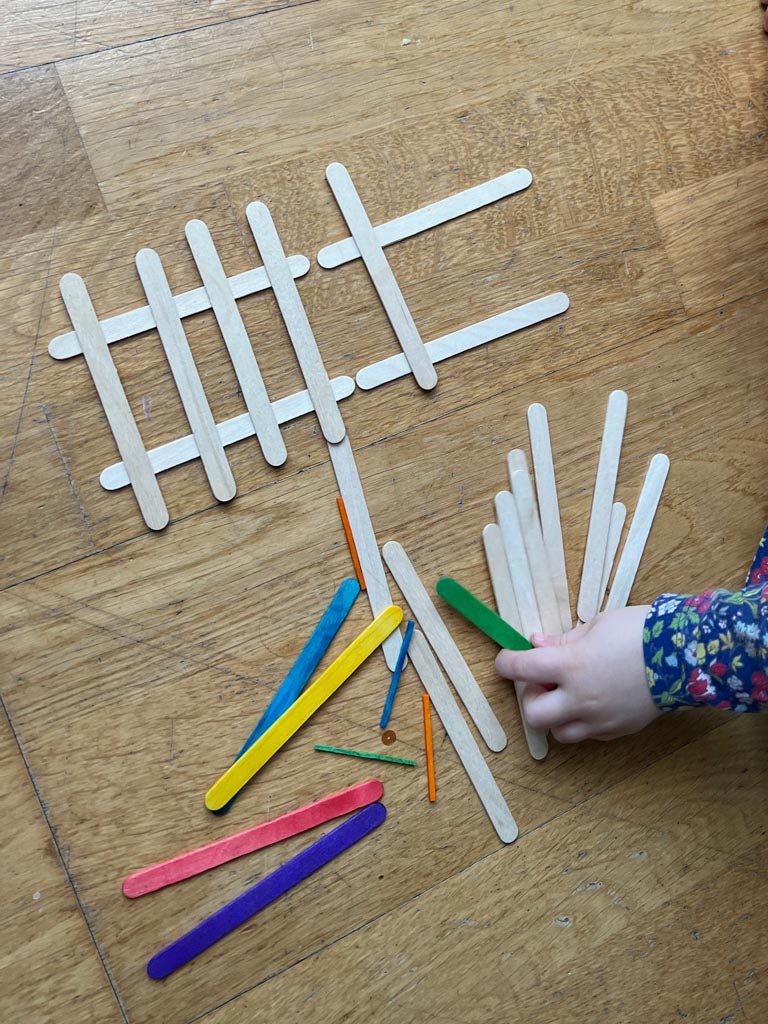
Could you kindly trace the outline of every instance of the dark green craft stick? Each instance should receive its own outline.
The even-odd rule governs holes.
[[[533,645],[523,636],[468,590],[451,577],[443,577],[436,583],[436,591],[443,599],[471,623],[504,649],[521,651],[533,649]]]
[[[416,762],[412,760],[369,752],[358,751],[344,748],[340,748],[328,745],[316,744],[314,748],[317,751],[367,759],[410,766],[416,766]]]

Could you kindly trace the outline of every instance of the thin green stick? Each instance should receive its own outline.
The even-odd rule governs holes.
[[[412,760],[384,755],[378,753],[359,751],[319,744],[315,744],[314,749],[317,751],[367,759],[416,767],[416,762]]]

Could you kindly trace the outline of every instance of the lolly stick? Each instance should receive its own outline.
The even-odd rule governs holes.
[[[338,487],[344,502],[366,584],[366,594],[374,617],[393,603],[377,541],[367,504],[350,439],[346,437],[337,445],[328,444],[328,448]],[[392,672],[396,665],[401,643],[400,631],[394,631],[383,643],[383,653],[388,667]]]
[[[600,587],[598,608],[602,608],[611,574],[620,542],[626,516],[626,506],[620,502],[614,502],[611,512],[607,547]]]
[[[606,605],[607,609],[621,608],[627,604],[636,575],[655,516],[669,469],[669,458],[663,454],[655,454],[651,460],[632,521],[616,571]]]
[[[522,628],[513,586],[500,529],[496,523],[486,525],[483,531],[483,540],[491,582],[498,611],[502,618],[519,632]],[[548,750],[547,734],[545,730],[534,729],[528,722],[523,712],[522,698],[525,691],[525,684],[514,680],[514,688],[520,711],[521,721],[529,752],[534,759],[540,760],[546,757]]]
[[[271,758],[352,674],[397,626],[402,619],[402,609],[392,605],[375,618],[331,664],[296,700],[270,728],[211,786],[205,797],[205,805],[210,810],[217,810],[229,801]]]
[[[243,397],[266,461],[273,466],[280,466],[286,461],[287,452],[256,358],[219,256],[208,228],[202,220],[193,219],[186,223],[185,234],[232,362]]]
[[[495,496],[495,505],[498,522],[519,611],[522,634],[528,639],[535,633],[542,633],[542,627],[534,587],[516,507],[513,495],[507,491],[502,491]]]
[[[372,752],[360,751],[320,744],[314,744],[315,751],[378,761],[408,766],[416,766],[416,762],[412,760]]]
[[[284,253],[283,247],[268,209],[263,203],[253,202],[246,207],[246,215],[308,389],[311,396],[323,435],[328,442],[337,443],[343,439],[346,431],[311,327]]]
[[[343,529],[356,576],[360,589],[364,591],[366,589],[366,585],[352,531],[349,521],[344,501],[341,496],[337,496],[337,505]]]
[[[425,343],[425,348],[432,363],[436,364],[442,361],[533,325],[566,311],[569,306],[568,296],[563,293],[553,293]],[[369,365],[358,372],[356,376],[357,385],[364,390],[371,390],[381,385],[408,375],[412,371],[404,354],[396,354]]]
[[[374,228],[377,241],[382,247],[403,240],[487,205],[528,187],[533,180],[529,170],[520,168],[467,189],[385,223]],[[347,238],[326,246],[317,253],[317,260],[320,266],[327,269],[337,267],[360,257],[360,252],[353,238]]]
[[[403,669],[405,665],[408,650],[414,629],[415,624],[411,619],[407,625],[395,668],[392,673],[391,681],[386,698],[379,724],[379,728],[384,730],[388,725]]]
[[[326,177],[380,299],[415,379],[421,388],[427,390],[433,389],[437,382],[437,375],[431,360],[425,351],[423,342],[394,275],[346,167],[336,161],[327,166]]]
[[[505,733],[425,588],[402,546],[398,542],[390,541],[383,548],[384,559],[407,602],[462,700],[469,714],[489,748],[495,751],[503,750],[507,742]]]
[[[579,619],[585,623],[597,614],[599,591],[605,558],[610,520],[627,411],[628,398],[625,392],[618,390],[611,392],[608,400],[595,484],[577,608]]]
[[[430,802],[435,802],[436,798],[436,791],[432,727],[431,718],[431,705],[430,698],[428,693],[422,693],[422,706],[425,749],[428,796]]]
[[[60,282],[61,294],[80,342],[85,359],[116,444],[126,468],[126,474],[133,488],[135,497],[145,522],[153,530],[163,529],[169,521],[169,515],[135,420],[84,282],[78,275],[70,273],[63,276]]]
[[[236,493],[236,485],[215,425],[213,417],[159,256],[153,249],[144,248],[136,254],[136,266],[156,323],[158,332],[169,364],[213,494],[220,501],[230,501]]]
[[[226,904],[184,935],[153,956],[147,964],[147,974],[156,981],[165,978],[206,950],[226,935],[382,824],[386,817],[386,810],[382,804],[375,803],[363,809],[300,852],[232,901]]]
[[[124,880],[122,887],[123,894],[129,898],[136,898],[197,875],[240,857],[272,845],[338,817],[380,800],[384,791],[382,782],[370,779],[240,832],[133,873]]]
[[[522,635],[467,589],[451,577],[441,577],[436,583],[436,592],[452,607],[468,621],[496,643],[503,649],[517,651],[524,651],[532,649],[533,645]]]
[[[572,629],[572,620],[560,514],[547,413],[543,405],[535,403],[528,407],[528,425],[542,533],[552,580],[559,610],[562,632]]]
[[[512,490],[531,574],[543,631],[549,635],[559,635],[562,631],[560,612],[553,584],[531,481],[527,470],[518,470],[511,475]]]
[[[465,721],[442,673],[423,635],[417,630],[414,634],[411,646],[411,659],[416,670],[478,796],[500,839],[506,843],[511,843],[518,837],[517,825],[475,740]]]

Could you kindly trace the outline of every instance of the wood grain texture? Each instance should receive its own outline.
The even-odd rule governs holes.
[[[58,2],[6,4],[2,58],[9,64],[73,58],[0,79],[3,125],[0,390],[1,692],[79,900],[40,924],[47,894],[25,911],[46,833],[28,833],[27,815],[41,821],[32,795],[11,799],[11,911],[3,937],[3,1019],[124,1021],[141,1024],[409,1021],[672,1021],[752,1023],[768,1016],[765,958],[765,723],[701,713],[672,715],[620,743],[552,748],[543,763],[530,759],[511,686],[494,674],[494,644],[457,620],[451,631],[510,740],[487,762],[521,829],[515,847],[502,849],[435,715],[436,804],[430,805],[421,773],[393,767],[384,780],[389,817],[374,842],[349,851],[337,872],[312,880],[231,937],[231,946],[156,986],[143,973],[146,957],[302,848],[301,837],[132,904],[118,890],[126,871],[263,821],[366,777],[366,762],[313,755],[315,742],[374,751],[389,672],[375,656],[282,751],[223,821],[211,821],[199,798],[261,713],[349,566],[327,447],[311,415],[281,428],[291,457],[279,471],[265,464],[253,436],[227,448],[239,495],[227,508],[214,504],[199,459],[162,475],[174,521],[163,535],[149,535],[129,491],[104,492],[97,477],[115,449],[82,357],[55,363],[44,348],[69,325],[55,282],[67,271],[80,274],[103,317],[145,304],[132,256],[145,245],[158,249],[174,294],[202,286],[183,231],[191,217],[206,221],[230,276],[260,265],[244,212],[253,200],[269,204],[287,252],[312,255],[347,232],[323,176],[331,160],[350,166],[373,224],[382,224],[523,165],[535,176],[530,188],[385,250],[424,338],[438,338],[553,290],[569,293],[567,314],[445,361],[429,395],[405,377],[343,402],[373,523],[381,541],[398,536],[427,580],[452,574],[487,602],[493,596],[480,538],[505,479],[504,453],[525,446],[527,406],[545,404],[554,448],[565,558],[572,571],[580,564],[607,393],[625,387],[632,401],[615,496],[633,509],[652,452],[668,451],[673,466],[631,599],[740,583],[768,514],[768,382],[763,271],[768,106],[759,7],[739,0],[563,7],[548,0],[492,3],[324,0],[256,16],[270,2],[106,4]],[[360,260],[327,272],[314,267],[297,285],[331,376],[346,376],[399,350]],[[184,414],[155,330],[109,348],[148,449],[184,433]],[[270,396],[277,400],[304,387],[272,293],[237,300]],[[216,422],[248,414],[211,310],[185,318],[185,330]],[[418,678],[408,665],[398,690],[396,755],[424,756]],[[327,660],[371,619],[359,600]],[[104,988],[100,955],[121,1002]],[[13,771],[3,792],[23,792]]]

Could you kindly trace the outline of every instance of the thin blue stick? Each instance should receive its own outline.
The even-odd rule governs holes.
[[[357,579],[349,578],[342,582],[313,632],[251,733],[239,751],[235,760],[239,759],[256,741],[295,701],[305,688],[349,613],[361,589]],[[235,797],[214,813],[220,815],[230,809]]]
[[[403,640],[392,675],[391,681],[379,725],[380,729],[385,729],[388,725],[402,672],[406,661],[408,650],[416,623],[412,620],[407,623]]]

